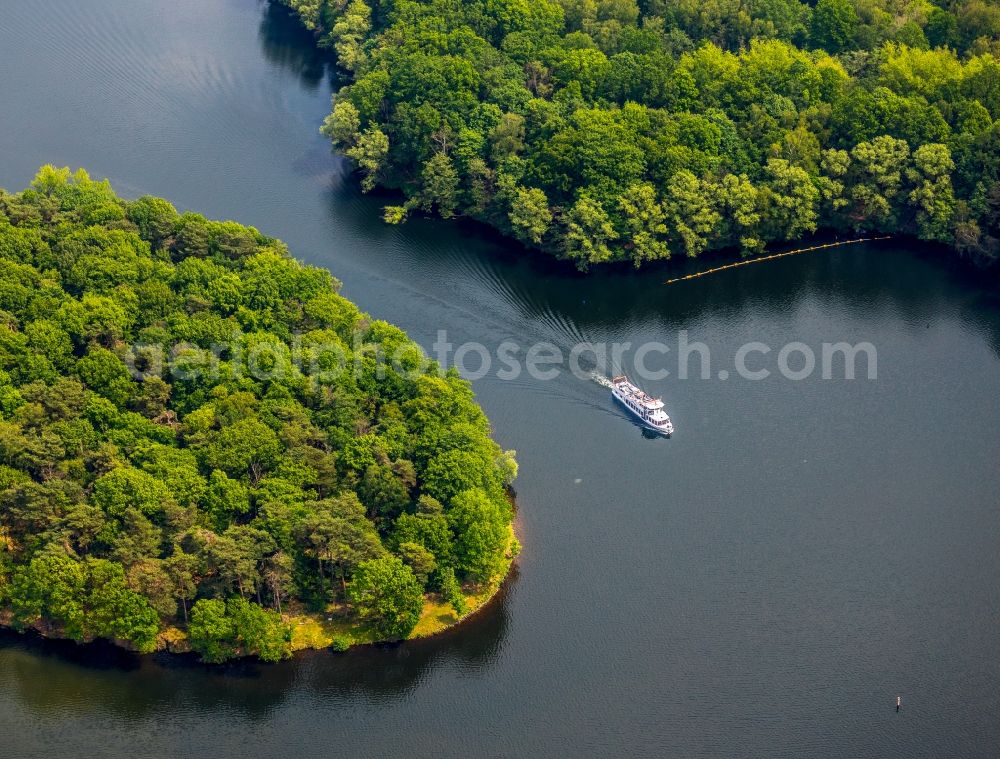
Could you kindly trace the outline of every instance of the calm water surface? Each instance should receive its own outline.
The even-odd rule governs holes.
[[[41,163],[83,165],[128,196],[151,192],[181,207],[247,223],[286,240],[298,257],[334,270],[348,296],[374,315],[396,322],[427,347],[442,328],[454,343],[548,340],[565,349],[580,340],[675,343],[678,329],[711,346],[716,368],[731,368],[734,350],[745,341],[871,341],[878,349],[878,381],[665,380],[646,387],[665,396],[679,432],[670,440],[649,440],[612,405],[604,389],[566,375],[555,381],[481,379],[475,385],[502,445],[518,450],[523,558],[498,603],[464,627],[430,641],[341,655],[314,653],[275,667],[241,664],[222,670],[0,636],[0,752],[5,756],[389,756],[832,756],[980,757],[1000,755],[1000,512],[1000,370],[1000,307],[989,289],[925,251],[878,246],[796,257],[665,289],[656,273],[616,272],[587,279],[528,256],[472,227],[419,220],[397,229],[378,221],[382,199],[363,196],[317,132],[332,89],[329,66],[285,15],[253,0],[38,0],[5,3],[0,16],[0,186],[20,190]]]

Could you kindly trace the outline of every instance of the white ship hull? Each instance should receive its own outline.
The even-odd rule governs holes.
[[[663,404],[661,400],[652,398],[630,382],[624,375],[614,378],[611,382],[612,396],[623,406],[645,427],[658,433],[667,436],[671,435],[674,430],[673,425],[669,417],[663,409]]]

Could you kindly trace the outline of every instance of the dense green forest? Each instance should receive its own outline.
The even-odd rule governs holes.
[[[819,229],[900,233],[949,244],[963,254],[990,261],[1000,254],[1000,4],[992,0],[526,0],[285,0],[353,78],[337,95],[323,130],[357,165],[366,191],[378,184],[402,189],[406,202],[386,208],[387,221],[401,222],[412,210],[473,217],[582,267],[613,260],[648,261],[733,246],[751,255],[769,242],[794,239]]]
[[[211,662],[249,653],[270,661],[288,656],[293,644],[293,615],[312,612],[364,628],[367,639],[402,639],[412,632],[426,600],[463,609],[466,594],[502,575],[516,546],[507,487],[517,472],[512,454],[498,448],[467,382],[426,360],[400,329],[369,318],[337,293],[339,284],[327,271],[298,264],[279,241],[233,222],[214,222],[150,196],[127,202],[84,173],[45,166],[27,191],[0,195],[0,622],[77,640],[112,638],[146,653],[179,638]]]

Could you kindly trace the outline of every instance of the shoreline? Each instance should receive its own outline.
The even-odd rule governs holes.
[[[462,589],[467,606],[466,612],[460,616],[435,593],[424,594],[424,605],[419,622],[406,638],[398,641],[378,639],[371,635],[365,626],[339,615],[346,606],[342,604],[333,604],[326,613],[312,613],[286,616],[286,620],[292,624],[293,632],[292,652],[329,649],[340,653],[355,647],[391,643],[398,643],[429,638],[456,627],[488,607],[511,575],[519,550],[519,543],[513,521],[509,528],[510,532],[503,570],[489,582],[477,588]]]
[[[347,607],[343,604],[333,605],[333,612],[281,615],[292,628],[292,655],[286,662],[300,652],[313,650],[340,653],[363,646],[403,643],[430,638],[455,628],[489,607],[512,574],[519,550],[516,527],[512,521],[504,569],[494,579],[478,588],[462,589],[468,610],[460,616],[435,593],[424,594],[424,606],[420,620],[407,638],[397,641],[374,638],[364,626],[345,618],[337,618],[336,611]],[[13,626],[10,609],[0,609],[0,629],[19,635],[33,633],[45,641],[72,644],[82,648],[91,646],[110,645],[119,650],[144,658],[165,654],[181,657],[192,656],[186,632],[177,627],[170,627],[160,633],[156,651],[146,654],[140,653],[125,641],[98,638],[78,642],[60,635],[43,619],[20,630]],[[219,664],[211,664],[198,660],[201,666],[216,667],[237,661],[252,659],[253,655],[239,655]]]

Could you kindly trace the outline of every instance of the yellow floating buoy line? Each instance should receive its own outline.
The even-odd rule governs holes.
[[[680,277],[667,280],[663,283],[667,285],[704,276],[710,274],[756,263],[768,261],[788,256],[824,249],[832,248],[852,244],[890,239],[892,235],[885,235],[876,237],[866,237],[817,245],[771,254],[766,256],[756,257],[712,268]]]

